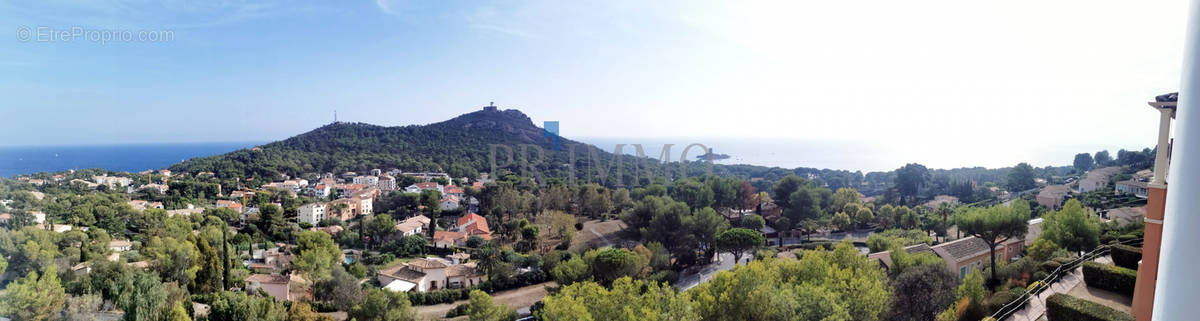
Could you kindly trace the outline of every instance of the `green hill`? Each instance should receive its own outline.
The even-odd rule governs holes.
[[[284,174],[295,177],[304,174],[353,171],[360,172],[375,168],[385,169],[398,168],[407,171],[444,171],[455,177],[477,177],[478,173],[492,171],[489,159],[492,144],[508,145],[515,155],[521,152],[520,143],[542,147],[546,160],[535,167],[547,177],[567,178],[569,158],[566,146],[577,145],[575,151],[576,177],[582,179],[597,178],[596,172],[591,166],[587,144],[560,137],[560,152],[554,152],[554,138],[543,135],[543,129],[535,125],[529,117],[516,109],[473,111],[446,121],[432,124],[388,127],[361,123],[332,123],[303,134],[252,149],[244,149],[221,155],[191,159],[171,167],[172,171],[193,172],[210,171],[222,178],[254,178],[258,182],[273,180]],[[746,165],[718,165],[714,165],[714,174],[747,178],[758,176],[770,181],[794,172],[788,169]],[[622,174],[627,184],[632,183],[636,166],[635,157],[625,155],[622,159]],[[707,163],[689,161],[688,176],[703,175],[707,169]],[[601,166],[610,166],[614,154],[601,147],[595,147]],[[502,165],[508,158],[503,147],[497,152],[497,161]],[[520,173],[518,156],[518,160],[503,169]],[[609,168],[608,186],[616,175],[616,169]],[[678,162],[672,164],[673,177],[678,177]],[[658,150],[647,150],[646,155],[658,156]],[[529,150],[527,155],[536,160],[536,152]],[[697,155],[704,152],[693,148],[691,153]],[[671,151],[677,156],[681,149]]]

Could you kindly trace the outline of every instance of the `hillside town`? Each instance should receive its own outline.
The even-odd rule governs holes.
[[[421,320],[490,315],[490,320],[563,320],[564,299],[608,299],[581,292],[580,286],[650,286],[679,301],[729,296],[748,302],[753,291],[778,291],[787,269],[825,265],[859,282],[851,300],[834,303],[849,319],[1030,320],[1062,312],[1062,304],[1086,305],[1107,315],[1130,316],[1146,310],[1133,293],[1147,290],[1140,248],[1157,211],[1152,208],[1165,157],[1150,150],[1080,153],[1071,167],[1037,169],[1023,162],[986,181],[930,173],[923,165],[909,164],[893,172],[894,181],[871,196],[857,190],[880,190],[877,182],[833,180],[814,171],[774,179],[702,176],[632,188],[540,182],[507,170],[496,179],[486,172],[470,177],[455,177],[445,172],[389,170],[275,176],[275,180],[163,169],[129,173],[85,169],[0,179],[0,243],[9,284],[36,286],[54,274],[68,290],[58,314],[79,319],[123,319],[170,306],[170,313],[193,320],[229,320],[236,315],[258,314],[250,319],[311,320],[376,320],[379,313],[395,313]],[[128,278],[132,285],[120,285],[116,291],[163,297],[151,306],[105,292],[108,278]],[[730,313],[704,305],[691,305],[702,321]],[[778,320],[771,310],[737,310],[751,320]],[[759,290],[724,289],[741,278],[755,278]],[[811,291],[846,291],[837,281]],[[140,278],[151,281],[168,287],[138,287]],[[11,307],[11,298],[0,292],[0,307]],[[392,308],[371,307],[372,302],[387,302]],[[249,302],[275,308],[253,310]],[[596,309],[585,302],[579,309]],[[191,295],[166,297],[173,292]]]
[[[601,186],[521,188],[526,178],[509,174],[496,181],[486,175],[454,178],[444,172],[406,172],[397,169],[313,175],[312,179],[286,176],[251,187],[244,183],[228,186],[211,172],[174,172],[167,170],[89,174],[89,170],[17,177],[4,182],[11,199],[0,200],[6,241],[50,231],[52,241],[75,237],[86,245],[101,241],[94,250],[58,259],[79,282],[114,268],[170,279],[184,267],[188,289],[203,291],[197,281],[282,302],[302,303],[322,319],[349,320],[361,315],[358,298],[405,292],[412,314],[423,320],[457,316],[459,308],[476,304],[474,292],[494,298],[494,306],[515,318],[552,315],[552,311],[534,309],[558,287],[595,281],[610,284],[631,277],[677,285],[679,291],[705,291],[750,266],[800,261],[827,250],[851,249],[863,263],[879,268],[881,281],[916,272],[947,277],[939,291],[959,292],[976,285],[982,293],[946,307],[902,312],[936,317],[940,320],[968,320],[997,312],[1012,316],[1045,314],[1045,297],[1016,309],[1008,302],[1030,301],[1032,290],[1054,275],[1067,287],[1050,289],[1097,300],[1127,314],[1133,311],[1132,292],[1089,282],[1088,274],[1056,268],[1081,262],[1080,253],[1105,244],[1140,240],[1153,171],[1142,164],[1102,159],[1061,174],[1027,178],[1033,189],[1014,190],[972,182],[972,191],[989,195],[970,204],[951,194],[936,194],[904,204],[905,195],[865,195],[848,186],[833,190],[817,176],[787,176],[760,194],[750,182],[713,177],[631,189],[609,189]],[[96,234],[98,226],[48,203],[55,198],[78,198],[66,194],[123,195],[128,199],[114,204],[132,212],[131,223],[157,216],[164,228],[133,228],[128,232]],[[171,224],[190,224],[199,261],[178,261],[166,242]],[[828,193],[833,204],[807,219],[794,198],[781,203],[779,195],[798,193]],[[119,319],[135,307],[104,297],[94,308],[67,313],[98,319]],[[1013,216],[1021,228],[998,234],[969,224],[974,216]],[[199,320],[217,320],[223,317],[213,298],[193,296],[186,316]],[[166,195],[211,181],[211,201],[181,202]],[[1078,232],[1062,241],[1063,229],[1081,229],[1063,222],[1070,219],[1091,221],[1092,244],[1073,244]],[[701,230],[700,224],[713,226],[712,240],[690,245],[690,254],[674,243]],[[637,259],[602,269],[599,255],[629,255]],[[664,219],[676,203],[690,223],[673,227]],[[208,260],[225,275],[206,274],[188,267]],[[211,248],[208,238],[231,241],[222,253]],[[1096,261],[1116,262],[1116,248]],[[9,267],[36,270],[36,260]],[[25,260],[19,252],[5,256],[14,263]],[[897,307],[870,314],[901,313]],[[6,273],[6,280],[15,282],[18,274]]]
[[[1143,294],[1155,288],[1142,250],[1157,251],[1150,239],[1162,236],[1148,225],[1161,220],[1160,186],[1169,157],[1155,149],[1077,154],[1073,166],[1036,168],[1024,163],[998,170],[931,170],[914,162],[886,174],[891,183],[798,170],[780,178],[703,176],[670,180],[660,176],[634,187],[541,181],[507,168],[495,177],[484,172],[458,177],[446,172],[383,170],[241,176],[212,171],[149,170],[135,173],[88,169],[0,178],[0,259],[7,290],[0,293],[0,312],[15,320],[55,318],[125,320],[142,315],[197,320],[277,319],[282,320],[568,319],[581,311],[603,315],[605,307],[591,302],[613,300],[616,290],[645,301],[639,308],[695,321],[734,315],[746,320],[780,319],[790,311],[759,310],[737,304],[756,301],[755,293],[773,293],[789,307],[810,296],[788,295],[790,278],[802,278],[813,296],[835,308],[827,312],[845,319],[1030,320],[1072,311],[1065,305],[1120,318],[1147,312]],[[1156,109],[1173,111],[1171,95],[1150,103]],[[21,310],[22,304],[45,301],[52,309]],[[26,293],[37,293],[42,299],[20,301]]]

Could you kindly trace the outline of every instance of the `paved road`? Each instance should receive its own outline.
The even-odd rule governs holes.
[[[732,254],[728,253],[722,253],[717,256],[717,261],[712,263],[697,270],[691,270],[681,273],[680,279],[675,285],[678,290],[687,290],[709,280],[717,273],[721,271],[731,270],[734,266],[734,258]],[[865,242],[865,239],[874,232],[867,230],[862,231],[833,233],[818,235],[812,235],[810,240],[800,237],[784,237],[784,244],[797,244],[805,242],[828,240],[839,240],[849,237],[852,241],[859,242]],[[747,260],[753,260],[753,253],[748,252],[743,255],[743,264]],[[778,238],[770,238],[772,243],[777,242]],[[865,247],[860,249],[865,251]]]
[[[732,254],[728,253],[722,253],[717,256],[718,261],[703,267],[696,271],[686,271],[680,275],[680,280],[675,285],[678,290],[687,290],[711,279],[717,273],[721,271],[730,270],[734,267],[734,258]],[[743,262],[748,258],[753,260],[753,254],[748,253],[743,255]]]
[[[528,311],[528,308],[547,295],[546,286],[556,286],[555,282],[546,282],[515,289],[503,291],[491,294],[494,301],[498,303],[505,304],[512,308],[519,310]],[[444,304],[421,306],[417,306],[418,319],[423,320],[439,320],[443,319],[446,313],[458,305],[467,303],[469,300],[461,300],[448,304]]]

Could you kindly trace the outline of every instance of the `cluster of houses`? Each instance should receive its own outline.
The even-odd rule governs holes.
[[[1115,183],[1115,194],[1131,194],[1142,199],[1148,199],[1149,183],[1153,176],[1153,171],[1149,170],[1143,170],[1134,174],[1132,179],[1121,181]]]
[[[134,243],[128,240],[110,240],[107,248],[113,252],[105,258],[109,261],[114,262],[119,261],[121,253],[132,250]],[[91,269],[91,262],[80,262],[72,267],[72,271],[78,275],[90,273]],[[148,269],[153,265],[154,261],[142,260],[143,261],[128,262],[127,265],[136,269]]]
[[[151,182],[146,184],[136,185],[135,181],[130,177],[103,175],[96,175],[92,176],[91,180],[77,179],[73,179],[66,183],[74,184],[77,183],[89,188],[95,189],[102,185],[106,186],[111,189],[123,189],[128,193],[143,190],[154,190],[160,193],[166,193],[169,189],[166,179],[172,175],[170,170],[163,169],[156,171],[147,170],[139,173],[150,177]],[[66,181],[66,175],[62,174],[55,174],[49,180],[45,179],[30,178],[25,176],[19,177],[17,179],[37,186],[41,186],[52,182],[59,183]],[[161,180],[160,183],[153,183],[156,173]],[[74,173],[74,169],[69,172]]]
[[[1072,186],[1063,184],[1045,186],[1036,196],[1037,203],[1051,209],[1060,209],[1066,200],[1074,193],[1082,193],[1100,190],[1107,187],[1108,183],[1120,172],[1120,167],[1104,167],[1089,171],[1085,177]],[[1152,170],[1142,170],[1135,173],[1131,179],[1115,182],[1114,195],[1131,195],[1145,200],[1148,196],[1149,181],[1153,176]],[[1145,215],[1145,206],[1133,206],[1099,210],[1097,214],[1102,218],[1110,221],[1114,220],[1121,224],[1139,223]]]
[[[444,248],[464,246],[471,237],[478,237],[484,240],[492,240],[490,229],[485,218],[475,213],[469,213],[457,219],[456,224],[453,228],[447,231],[434,231],[433,244],[437,247]]]
[[[427,190],[435,190],[444,195],[438,206],[443,211],[454,210],[464,206],[470,206],[470,210],[476,210],[479,203],[477,199],[465,195],[463,187],[452,185],[444,185],[431,181],[419,182],[400,189],[396,188],[396,180],[390,173],[401,174],[398,169],[384,174],[377,169],[372,171],[374,175],[357,175],[352,172],[342,174],[349,183],[341,183],[328,172],[318,183],[306,188],[315,196],[326,197],[336,190],[339,199],[330,202],[306,204],[298,208],[298,221],[316,226],[322,220],[337,218],[345,222],[358,216],[373,213],[373,202],[382,192],[399,190],[405,193],[420,193]],[[446,173],[405,173],[421,179],[450,178]],[[290,180],[282,183],[272,183],[267,185],[278,186],[285,186],[292,191],[292,183],[308,184],[306,180]],[[473,187],[482,187],[482,183],[476,182]]]
[[[472,262],[465,262],[471,257],[464,253],[456,253],[445,257],[429,257],[419,258],[382,269],[377,273],[376,278],[385,290],[403,292],[415,291],[420,292],[475,286],[487,280],[486,275]],[[243,263],[254,272],[245,279],[246,290],[254,291],[261,290],[281,300],[295,300],[307,297],[310,293],[298,293],[292,290],[291,283],[300,281],[295,274],[281,274],[290,269],[293,254],[290,245],[279,243],[274,248],[253,250],[249,252],[250,259]],[[434,235],[477,235],[485,239],[491,238],[486,219],[476,214],[468,214],[457,220],[460,224],[449,231],[437,231]],[[421,214],[407,219],[396,225],[397,235],[422,235],[432,221]],[[438,241],[439,247],[460,246],[464,240],[455,239]],[[338,261],[347,261],[346,256],[355,255],[348,249]],[[335,233],[340,232],[340,227],[336,230],[325,228],[315,228],[328,232]]]

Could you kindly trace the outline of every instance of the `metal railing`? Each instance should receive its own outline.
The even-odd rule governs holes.
[[[1105,255],[1110,253],[1112,244],[1105,244],[1069,262],[1058,267],[1046,277],[1038,281],[1022,295],[1002,307],[990,316],[994,320],[1002,321],[1006,319],[1016,312],[1024,308],[1029,302],[1037,297],[1041,293],[1050,287],[1054,283],[1061,279],[1063,275],[1070,273],[1084,263]],[[1118,242],[1116,244],[1141,246],[1144,238],[1139,238]]]

